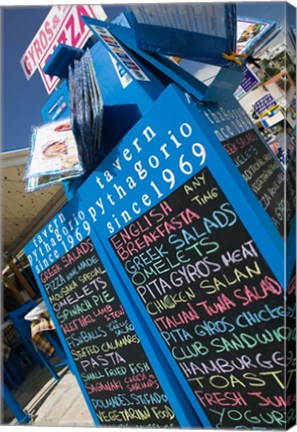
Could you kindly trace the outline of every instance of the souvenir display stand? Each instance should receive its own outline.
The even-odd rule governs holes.
[[[294,353],[293,338],[293,284],[295,260],[295,188],[288,184],[285,198],[285,172],[232,94],[242,78],[242,67],[231,65],[223,68],[211,85],[207,87],[166,58],[139,48],[130,29],[108,23],[85,18],[98,40],[90,50],[104,106],[101,145],[101,163],[82,179],[64,183],[69,203],[32,240],[24,249],[96,425],[226,428],[281,428],[293,422],[294,405],[284,403],[294,397],[292,373]],[[66,80],[43,108],[44,122],[71,114]],[[286,369],[282,358],[285,342],[291,351]]]

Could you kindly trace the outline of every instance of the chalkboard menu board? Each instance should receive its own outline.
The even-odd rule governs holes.
[[[291,209],[293,209],[295,215],[296,207],[296,149],[294,149],[294,151],[291,157],[291,159],[287,168],[286,175],[286,198],[287,206]],[[287,232],[289,232],[291,220],[288,217],[286,218],[287,222]]]
[[[289,225],[294,213],[293,200],[288,196],[285,203],[285,176],[283,171],[280,166],[253,129],[251,129],[222,142],[224,147],[236,166],[259,200],[276,226],[280,234],[284,236],[286,221]]]
[[[66,253],[52,265],[39,274],[40,280],[48,297],[91,401],[101,425],[112,426],[174,427],[179,425],[175,415],[147,357],[132,324],[127,315],[100,259],[91,238],[87,237]]]
[[[296,375],[296,368],[294,364],[296,365],[296,340],[292,338],[292,340],[287,343],[286,348],[286,353],[288,366],[286,369],[286,382],[287,384],[286,391],[289,396],[287,402],[287,406],[290,411],[290,415],[288,416],[287,429],[296,425],[296,396]],[[296,308],[296,266],[293,270],[291,277],[288,284],[285,307],[289,312],[289,310],[294,311]],[[288,317],[286,322],[287,326],[293,330],[296,329],[296,317],[294,314],[290,314]],[[292,407],[295,411],[292,412]]]
[[[294,307],[288,305],[285,310],[283,289],[278,282],[230,203],[208,168],[203,168],[159,203],[109,238],[109,242],[121,263],[125,274],[130,280],[138,299],[153,321],[156,331],[160,333],[171,356],[171,360],[177,363],[190,388],[214,427],[219,428],[284,428],[288,417],[293,415],[294,407],[286,407],[285,392],[285,371],[284,344],[294,339],[294,331],[284,324],[284,316],[290,317],[294,316]],[[244,158],[241,150],[238,154],[238,162]],[[255,152],[250,144],[246,154]],[[265,159],[262,163],[268,168],[270,161]],[[294,362],[292,358],[286,365],[293,366]],[[287,401],[295,396],[287,394]],[[252,131],[249,140],[253,143]],[[261,155],[257,153],[257,158],[261,161]]]

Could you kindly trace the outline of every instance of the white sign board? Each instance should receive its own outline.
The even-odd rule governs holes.
[[[97,5],[84,5],[70,6],[67,5],[63,6],[53,6],[42,25],[36,34],[34,38],[22,57],[20,62],[26,77],[29,80],[37,69],[39,71],[47,91],[50,94],[58,83],[59,77],[54,77],[44,74],[43,69],[45,65],[50,58],[54,51],[60,43],[69,45],[78,48],[82,48],[92,33],[80,17],[87,16],[104,20],[106,19],[106,15],[101,6]]]

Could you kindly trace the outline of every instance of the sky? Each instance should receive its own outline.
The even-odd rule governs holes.
[[[38,71],[35,72],[28,82],[20,64],[20,60],[26,50],[46,17],[50,11],[50,7],[32,6],[25,7],[2,7],[2,21],[1,25],[2,31],[2,98],[1,102],[2,118],[2,124],[1,151],[9,151],[28,147],[30,143],[31,131],[31,127],[42,124],[41,110],[49,97],[46,91]],[[108,15],[112,20],[116,16],[121,8],[108,6]]]
[[[6,7],[2,9],[2,71],[3,75],[2,88],[2,113],[3,117],[2,124],[3,137],[2,138],[2,150],[13,150],[29,146],[31,129],[31,125],[41,122],[40,110],[46,101],[48,97],[40,77],[38,73],[34,74],[30,81],[27,81],[20,64],[20,59],[36,33],[39,27],[47,15],[50,8],[30,7]]]
[[[20,65],[20,60],[51,8],[38,6],[12,7],[5,6],[1,8],[1,12],[2,69],[1,73],[2,79],[2,96],[1,105],[2,117],[1,140],[2,146],[0,151],[9,151],[28,147],[30,143],[31,127],[42,124],[41,110],[49,97],[37,70],[28,82]],[[238,14],[251,17],[259,17],[278,21],[283,20],[283,14],[279,11],[284,9],[285,2],[269,2],[255,3],[243,2],[238,4]],[[121,7],[104,5],[110,20],[118,14]]]

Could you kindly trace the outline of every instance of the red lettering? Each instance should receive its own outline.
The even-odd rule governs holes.
[[[42,51],[39,43],[39,40],[35,40],[33,44],[35,50],[35,54],[36,54],[38,61],[42,55]]]
[[[31,65],[30,60],[27,55],[26,55],[24,59],[24,66],[28,75],[31,75],[32,69]]]
[[[282,288],[279,283],[275,280],[268,276],[265,276],[263,280],[260,283],[260,285],[262,289],[265,296],[266,297],[267,297],[269,292],[273,293],[274,294],[281,294],[282,292]]]
[[[75,34],[75,24],[74,17],[72,14],[66,24],[66,30],[70,30],[70,45],[75,47],[80,38],[80,33]]]
[[[36,62],[34,56],[35,58],[34,53],[34,47],[32,44],[32,47],[28,50],[28,54],[32,61],[34,66],[36,66]],[[32,68],[31,69],[32,71]]]
[[[291,280],[289,284],[288,291],[288,295],[296,295],[296,277],[294,276]]]
[[[47,46],[47,38],[46,34],[42,29],[40,32],[40,41],[42,49],[45,50]]]
[[[53,29],[55,29],[58,25],[60,22],[60,20],[58,16],[56,14],[53,18]]]
[[[76,34],[75,29],[75,20],[73,15],[72,14],[69,18],[69,19],[65,26],[66,30],[70,30],[70,38],[71,42],[70,45],[72,46],[76,46],[78,43],[81,37],[81,34],[79,30]],[[80,18],[78,18],[79,20],[80,22]]]
[[[90,14],[88,10],[86,10],[84,6],[80,5],[76,7],[76,12],[79,18],[80,30],[81,33],[83,33],[85,28],[85,24],[83,20],[82,21],[81,16],[90,16]]]
[[[45,24],[45,30],[49,38],[49,40],[51,40],[54,34],[50,24],[48,21]]]

